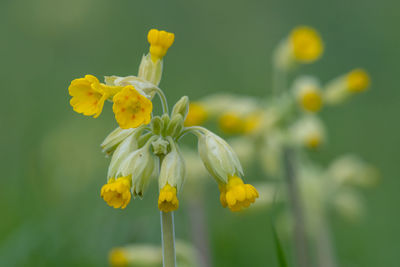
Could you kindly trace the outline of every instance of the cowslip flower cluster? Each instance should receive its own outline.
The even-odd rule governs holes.
[[[174,105],[171,113],[168,112],[167,100],[162,89],[158,87],[161,80],[163,64],[163,58],[174,41],[174,34],[153,29],[148,32],[148,41],[150,45],[149,53],[143,56],[140,65],[138,75],[125,77],[113,76],[106,76],[103,84],[95,76],[89,75],[72,81],[69,90],[71,97],[70,104],[76,112],[96,118],[100,115],[106,100],[112,102],[112,107],[118,127],[107,136],[101,145],[103,152],[111,158],[107,176],[107,182],[101,189],[100,194],[106,203],[112,207],[124,209],[136,197],[142,198],[152,178],[158,178],[159,191],[158,202],[158,208],[164,212],[170,212],[179,208],[178,196],[182,188],[186,174],[185,163],[180,150],[179,141],[185,134],[191,133],[198,137],[198,148],[200,156],[206,168],[219,184],[221,205],[228,207],[233,211],[238,211],[254,202],[258,195],[257,191],[252,185],[243,183],[243,171],[240,163],[234,151],[223,139],[204,128],[199,126],[193,126],[205,120],[208,112],[200,106],[190,105],[191,114],[195,114],[187,118],[189,107],[188,97],[184,96]],[[153,99],[156,94],[160,97],[163,111],[161,115],[153,115]]]

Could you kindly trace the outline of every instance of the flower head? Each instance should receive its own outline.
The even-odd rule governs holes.
[[[310,27],[304,26],[299,26],[294,29],[291,33],[289,37],[290,43],[292,48],[293,54],[296,60],[304,63],[308,63],[312,62],[316,60],[320,57],[323,52],[324,47],[320,36],[318,32],[314,29]]]
[[[191,126],[202,125],[207,118],[208,116],[207,112],[205,108],[201,103],[193,102],[189,104],[189,110],[187,116],[185,120],[185,126]]]
[[[155,29],[151,29],[148,34],[148,41],[150,44],[150,51],[151,57],[153,61],[161,60],[165,55],[170,46],[173,44],[174,40],[174,35],[175,34],[164,31],[160,31]]]
[[[130,175],[125,177],[120,177],[117,179],[113,178],[109,179],[108,183],[104,185],[101,189],[101,196],[107,203],[111,207],[124,209],[128,205],[131,199],[131,192],[130,192],[132,181]]]
[[[88,116],[92,116],[96,118],[101,114],[103,107],[105,101],[109,96],[106,91],[106,86],[100,83],[98,79],[94,76],[90,75],[87,75],[83,78],[79,78],[72,81],[68,89],[69,93],[72,97],[70,103],[74,110],[75,111],[84,115]]]
[[[148,124],[151,119],[151,114],[153,106],[151,101],[144,96],[139,93],[133,86],[129,85],[124,87],[121,91],[114,96],[113,101],[113,109],[116,119],[118,123],[122,129],[135,128],[143,124]]]
[[[220,195],[220,201],[223,207],[227,207],[232,211],[239,211],[243,208],[248,207],[250,204],[255,202],[255,199],[259,197],[258,191],[250,184],[244,184],[243,180],[236,176],[228,176],[228,183],[224,184],[224,183],[219,185]]]
[[[179,201],[177,198],[177,188],[172,186],[167,183],[166,183],[164,187],[160,190],[158,202],[158,207],[160,211],[167,212],[173,211],[179,208]]]
[[[360,92],[364,91],[368,87],[370,83],[370,79],[368,74],[362,69],[356,69],[347,74],[346,78],[348,90],[352,92]]]

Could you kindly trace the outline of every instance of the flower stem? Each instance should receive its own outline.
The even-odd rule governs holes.
[[[295,254],[296,266],[301,267],[310,267],[311,265],[309,258],[309,254],[305,228],[303,211],[301,204],[301,197],[298,188],[296,173],[295,158],[295,153],[292,148],[286,147],[284,150],[284,165],[286,177],[286,183],[288,192],[288,196],[293,215],[294,223],[294,236]]]
[[[155,90],[159,97],[160,97],[162,106],[163,114],[168,114],[169,112],[168,106],[167,99],[165,95],[162,90],[158,87],[154,87]]]

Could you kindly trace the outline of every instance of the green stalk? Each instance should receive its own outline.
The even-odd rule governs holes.
[[[295,153],[293,148],[286,147],[284,150],[284,164],[289,203],[291,207],[294,221],[294,237],[295,255],[296,267],[308,267],[312,266],[309,257],[308,244],[307,240],[304,220],[304,216],[301,204],[301,198],[298,187],[297,181],[295,159]]]
[[[175,243],[174,220],[173,212],[164,212],[160,211],[161,222],[162,242],[163,267],[175,267],[176,265]]]

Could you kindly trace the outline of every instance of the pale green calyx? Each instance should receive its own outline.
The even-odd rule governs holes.
[[[122,129],[118,126],[116,129],[109,134],[101,144],[102,152],[108,155],[111,155],[120,143],[137,129]]]
[[[132,182],[132,193],[136,196],[143,197],[143,192],[147,187],[149,183],[151,177],[155,170],[158,165],[158,158],[150,150],[150,146],[152,142],[156,137],[152,137],[143,147],[128,154],[121,163],[115,177],[131,176]]]
[[[180,152],[178,147],[171,137],[169,137],[169,142],[171,146],[171,152],[168,153],[163,160],[160,171],[159,182],[159,188],[163,188],[167,183],[172,187],[176,187],[178,192],[179,192],[183,184],[185,176],[185,164],[182,156]]]
[[[198,150],[201,158],[205,166],[211,175],[215,177],[216,179],[226,183],[228,182],[228,177],[236,175],[239,176],[243,176],[243,172],[242,167],[240,163],[236,154],[228,143],[218,136],[209,131],[204,129],[201,133],[198,133]]]
[[[135,129],[134,133],[129,136],[122,141],[117,147],[114,152],[109,166],[107,178],[115,178],[119,167],[122,162],[127,156],[130,153],[135,150],[139,148],[138,141],[139,137],[142,132],[142,128],[139,128]]]

